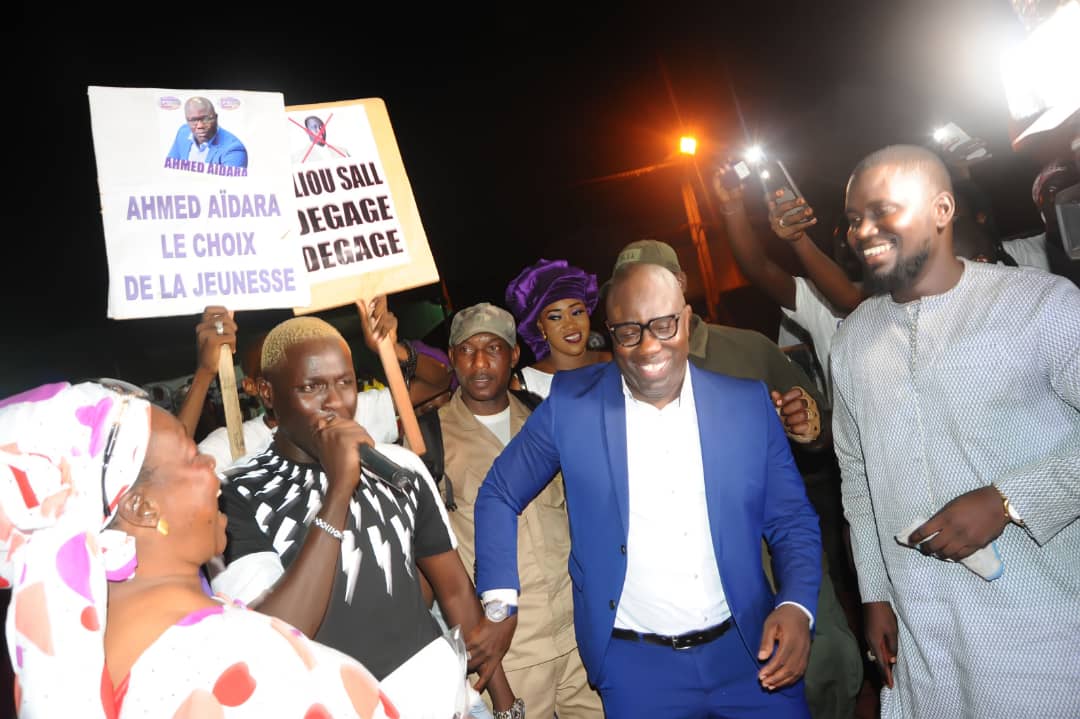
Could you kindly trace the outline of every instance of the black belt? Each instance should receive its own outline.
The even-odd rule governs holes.
[[[675,636],[671,636],[648,633],[640,633],[632,630],[621,628],[613,628],[612,637],[616,639],[642,641],[676,649],[684,649],[708,643],[720,637],[728,631],[733,625],[731,617],[722,623],[712,627]]]

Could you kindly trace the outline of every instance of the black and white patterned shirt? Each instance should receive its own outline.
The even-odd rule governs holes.
[[[394,461],[417,472],[422,480],[399,490],[365,472],[350,502],[341,549],[340,562],[326,615],[314,639],[341,651],[362,662],[380,680],[439,635],[438,628],[423,600],[415,560],[456,549],[456,541],[433,481],[417,456],[401,446],[381,444],[376,448]],[[222,490],[222,508],[229,518],[225,572],[214,580],[215,589],[227,594],[230,587],[247,585],[250,599],[266,591],[294,561],[321,506],[328,479],[319,464],[299,464],[283,458],[271,447],[232,473]],[[266,572],[267,559],[277,562],[282,572]],[[249,594],[253,582],[257,593]]]

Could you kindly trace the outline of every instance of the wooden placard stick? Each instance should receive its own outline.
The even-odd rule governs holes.
[[[245,455],[246,451],[243,433],[243,418],[239,403],[236,378],[232,349],[226,344],[221,346],[218,363],[218,376],[224,409],[231,456],[234,461]]]
[[[426,450],[402,371],[397,356],[394,343],[388,334],[378,341],[378,353],[397,413],[401,421],[402,429],[409,447],[415,454],[423,456]],[[356,304],[362,323],[370,322],[369,305],[368,300],[357,300]]]

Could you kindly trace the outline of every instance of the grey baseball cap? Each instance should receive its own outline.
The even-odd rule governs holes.
[[[667,243],[653,239],[643,239],[631,243],[625,246],[618,255],[612,271],[612,278],[620,268],[628,264],[639,263],[655,264],[664,267],[673,273],[678,274],[682,271],[677,254],[672,246]],[[610,277],[600,288],[601,295],[605,295],[610,288],[612,281]]]
[[[487,332],[495,335],[505,340],[512,348],[516,343],[516,325],[513,316],[506,310],[486,302],[482,302],[459,310],[452,319],[449,337],[451,347],[477,334]]]
[[[642,239],[626,245],[619,253],[612,271],[612,276],[624,265],[637,262],[660,265],[677,274],[682,271],[677,254],[672,246],[664,242],[653,239]]]

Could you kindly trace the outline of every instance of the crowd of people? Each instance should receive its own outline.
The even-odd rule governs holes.
[[[892,144],[859,161],[845,188],[846,244],[862,265],[854,278],[808,235],[816,216],[805,198],[768,202],[769,229],[790,244],[805,274],[794,276],[764,250],[739,185],[718,168],[712,190],[737,264],[808,336],[823,384],[764,334],[707,321],[687,302],[687,276],[674,247],[653,238],[636,239],[614,254],[607,281],[564,260],[538,259],[510,281],[500,302],[480,302],[452,314],[446,348],[402,337],[385,295],[361,310],[364,344],[392,343],[423,431],[425,452],[412,452],[388,389],[361,391],[349,339],[323,318],[300,315],[250,338],[227,307],[208,306],[195,327],[198,368],[174,417],[138,389],[116,380],[46,385],[0,401],[0,585],[12,592],[5,628],[19,716],[559,717],[801,717],[852,719],[864,679],[880,686],[881,717],[1080,717],[1080,401],[1080,290],[1059,262],[1003,243],[969,179],[927,147]],[[262,407],[242,428],[244,453],[235,457],[225,427],[193,441],[223,346],[239,355],[242,391]],[[1077,159],[1070,156],[1036,177],[1033,198],[1040,208],[1077,179]],[[192,128],[213,127],[214,111],[194,100],[186,108]],[[1058,246],[1060,232],[1046,212],[1045,246]],[[361,447],[398,467],[388,476]],[[314,142],[326,141],[321,121],[307,126]],[[608,337],[599,349],[590,340],[596,326]],[[520,342],[534,358],[524,367]]]

